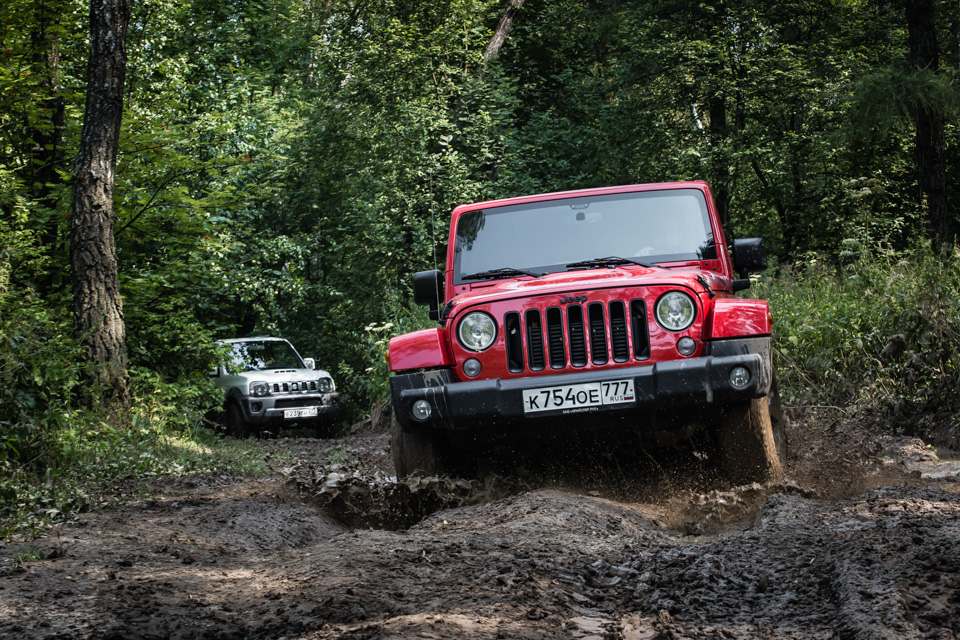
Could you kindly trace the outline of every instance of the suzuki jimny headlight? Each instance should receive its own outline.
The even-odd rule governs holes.
[[[461,320],[458,329],[458,334],[461,344],[466,348],[473,351],[482,351],[487,349],[494,343],[497,333],[497,328],[494,319],[489,315],[483,312],[471,312]]]
[[[269,383],[262,381],[254,381],[249,383],[249,392],[252,397],[263,397],[270,394],[270,387]]]

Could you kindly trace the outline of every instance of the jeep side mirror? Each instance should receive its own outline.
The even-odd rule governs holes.
[[[767,265],[764,242],[762,238],[748,238],[744,239],[734,239],[733,244],[733,259],[734,269],[739,279],[733,281],[733,291],[739,291],[749,288],[750,284],[748,277],[749,273],[764,270]]]
[[[417,305],[429,306],[429,317],[433,320],[439,320],[440,307],[441,303],[441,292],[443,288],[443,274],[438,270],[415,272],[413,289],[414,301]]]
[[[316,367],[315,360],[312,358],[303,358],[304,364],[307,369],[314,370]]]

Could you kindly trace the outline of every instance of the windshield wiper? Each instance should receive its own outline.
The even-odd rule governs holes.
[[[462,276],[460,280],[473,280],[490,279],[520,275],[525,275],[537,278],[545,274],[508,267],[504,267]]]
[[[598,258],[587,260],[566,264],[566,268],[570,268],[574,269],[579,268],[611,267],[617,265],[632,264],[649,268],[657,268],[661,269],[665,268],[657,264],[642,262],[616,256],[610,256],[603,258]]]

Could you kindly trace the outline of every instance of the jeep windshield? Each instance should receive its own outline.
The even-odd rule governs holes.
[[[457,223],[454,266],[454,284],[463,284],[469,281],[466,276],[511,267],[511,272],[526,271],[542,274],[576,269],[578,264],[591,264],[603,256],[619,256],[628,267],[631,262],[653,264],[663,262],[715,259],[717,254],[704,196],[698,189],[675,189],[579,197],[496,207],[466,212],[460,216]]]
[[[251,341],[232,343],[232,351],[228,368],[239,371],[252,371],[282,369],[296,369],[305,368],[303,362],[298,355],[287,342],[274,340],[267,340],[263,341]]]

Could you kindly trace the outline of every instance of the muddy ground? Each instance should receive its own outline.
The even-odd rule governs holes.
[[[271,461],[280,448],[294,452],[299,462],[261,480],[224,477],[182,477],[154,484],[152,498],[114,510],[88,515],[81,526],[37,542],[0,547],[0,638],[621,638],[626,640],[752,638],[956,638],[960,633],[960,463],[942,461],[918,440],[876,439],[826,419],[794,420],[787,429],[791,447],[787,481],[767,486],[728,487],[692,460],[647,457],[623,462],[584,452],[517,480],[491,480],[483,485],[431,477],[395,482],[385,431],[367,424],[336,440],[280,439],[258,443]],[[573,464],[589,456],[590,465]]]

